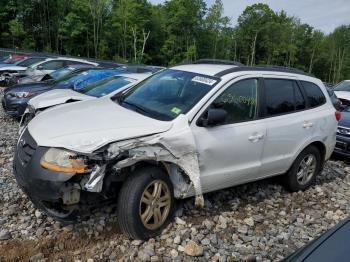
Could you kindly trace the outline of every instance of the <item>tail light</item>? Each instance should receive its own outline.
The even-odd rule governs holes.
[[[335,113],[335,117],[338,122],[341,118],[341,112],[340,111],[336,111]]]

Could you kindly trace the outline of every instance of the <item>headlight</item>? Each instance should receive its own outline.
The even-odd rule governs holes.
[[[29,92],[16,92],[12,94],[15,95],[13,96],[20,98],[30,97],[36,94]]]
[[[54,148],[51,148],[45,153],[40,162],[41,166],[50,170],[68,173],[85,173],[87,170],[87,166],[84,159],[80,157],[75,153],[67,150]]]

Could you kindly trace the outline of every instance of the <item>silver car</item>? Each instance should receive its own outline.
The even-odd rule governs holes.
[[[124,91],[113,96],[59,106],[45,111],[34,118],[20,136],[14,160],[14,173],[19,184],[37,207],[58,220],[73,221],[92,205],[101,205],[107,199],[117,198],[118,208],[117,212],[120,228],[132,238],[145,239],[158,235],[167,224],[173,220],[175,199],[194,197],[197,208],[204,205],[203,194],[209,192],[277,175],[283,175],[285,185],[292,191],[304,190],[313,183],[331,154],[335,146],[337,125],[340,115],[333,106],[325,88],[321,81],[302,72],[290,69],[270,67],[247,67],[234,63],[215,63],[211,61],[199,61],[192,64],[175,66],[160,72]]]

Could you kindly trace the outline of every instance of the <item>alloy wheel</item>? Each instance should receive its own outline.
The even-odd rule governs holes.
[[[161,227],[166,220],[169,214],[171,206],[171,194],[168,185],[164,182],[160,180],[154,180],[147,186],[142,195],[140,203],[139,213],[141,220],[143,224],[146,228],[151,230],[155,230]]]
[[[311,180],[315,173],[316,169],[316,157],[312,154],[307,154],[300,163],[298,168],[297,175],[297,180],[300,185],[304,185],[308,183]]]

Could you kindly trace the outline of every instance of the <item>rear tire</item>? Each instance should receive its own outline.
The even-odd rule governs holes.
[[[173,186],[169,177],[162,169],[151,166],[142,167],[129,174],[121,189],[118,200],[117,212],[119,226],[123,233],[134,239],[140,239],[145,240],[159,235],[164,228],[172,221],[174,213],[174,199]]]
[[[314,146],[309,146],[301,152],[294,162],[292,166],[286,175],[285,180],[285,184],[288,189],[293,192],[306,189],[315,182],[317,176],[321,172],[323,163],[322,157],[320,151]]]

